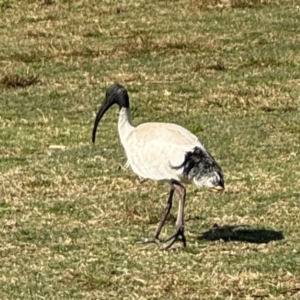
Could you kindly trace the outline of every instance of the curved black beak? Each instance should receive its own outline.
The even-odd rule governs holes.
[[[101,119],[108,109],[114,104],[118,104],[120,108],[124,107],[129,109],[129,99],[128,94],[125,88],[121,85],[117,83],[115,83],[106,90],[106,95],[104,100],[97,113],[92,134],[92,142],[95,143],[97,127]]]
[[[92,133],[92,142],[95,143],[96,135],[97,128],[99,123],[103,116],[106,112],[115,102],[114,101],[110,101],[107,97],[104,100],[104,101],[100,107],[95,119],[94,125]]]

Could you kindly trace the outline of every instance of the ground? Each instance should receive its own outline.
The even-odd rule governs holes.
[[[198,1],[194,0],[162,1],[58,1],[54,0],[34,1],[3,0],[0,4],[0,90],[0,224],[0,299],[276,299],[300,299],[300,212],[300,161],[300,54],[300,1],[258,0]],[[184,250],[179,243],[173,251],[159,251],[156,245],[140,244],[141,239],[153,235],[168,194],[168,185],[162,182],[142,181],[129,169],[123,170],[126,160],[117,133],[117,108],[111,110],[100,123],[95,146],[91,141],[91,132],[96,111],[103,100],[106,88],[115,81],[125,85],[130,95],[134,124],[151,121],[176,122],[196,134],[224,169],[226,190],[221,194],[187,185],[186,221],[188,246]],[[178,200],[162,232],[165,237],[173,232]]]

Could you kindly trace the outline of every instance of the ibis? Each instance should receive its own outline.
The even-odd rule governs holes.
[[[186,241],[184,223],[184,209],[186,198],[186,189],[183,184],[192,183],[199,187],[207,187],[219,191],[224,190],[224,176],[221,168],[214,158],[205,148],[196,136],[186,129],[178,125],[172,123],[154,122],[144,123],[135,127],[132,123],[130,109],[130,103],[128,93],[123,85],[116,83],[107,88],[105,98],[96,116],[92,133],[92,142],[95,143],[97,127],[104,114],[115,104],[119,106],[118,131],[121,143],[124,149],[129,165],[134,173],[143,178],[159,181],[165,181],[169,182],[170,186],[169,196],[160,221],[153,237],[145,239],[144,242],[163,243],[163,249],[168,249],[177,241],[181,241],[186,248]],[[172,207],[173,197],[175,190],[178,194],[180,199],[177,216],[175,232],[171,236],[164,240],[160,239],[160,234]]]

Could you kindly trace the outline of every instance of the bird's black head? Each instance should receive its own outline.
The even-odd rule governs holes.
[[[124,107],[125,108],[129,108],[129,97],[127,91],[121,84],[116,83],[107,88],[105,98],[101,106],[100,106],[99,110],[95,119],[94,126],[92,134],[92,139],[93,143],[95,142],[97,127],[101,119],[108,109],[115,104],[117,104],[118,105],[120,109]]]
[[[126,89],[120,84],[116,83],[107,88],[106,93],[105,99],[103,104],[108,103],[106,104],[110,106],[109,107],[114,104],[118,104],[120,108],[125,107],[125,108],[129,108],[129,97]]]

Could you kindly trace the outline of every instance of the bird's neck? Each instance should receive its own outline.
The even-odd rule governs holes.
[[[131,122],[131,117],[130,108],[126,108],[124,107],[120,109],[118,123],[118,130],[121,141],[124,147],[125,146],[127,139],[127,138],[134,128],[134,127]]]

